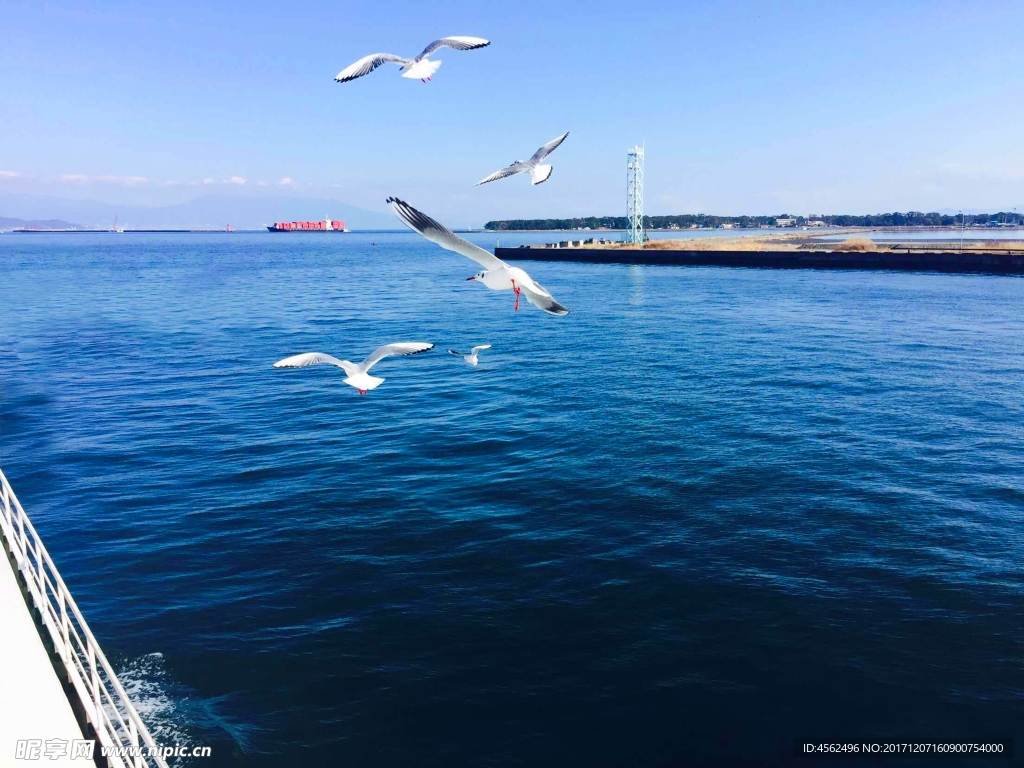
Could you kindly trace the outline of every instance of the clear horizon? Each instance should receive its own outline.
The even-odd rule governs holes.
[[[769,6],[729,3],[714,7],[649,4],[640,31],[632,34],[619,6],[589,3],[585,15],[530,2],[502,9],[457,2],[423,16],[412,4],[345,10],[320,2],[303,11],[303,25],[267,2],[209,8],[189,2],[128,9],[116,3],[15,4],[4,17],[11,34],[0,56],[6,78],[0,131],[0,194],[36,194],[119,205],[177,205],[209,193],[336,200],[382,214],[387,195],[399,194],[455,227],[489,220],[617,215],[624,209],[625,151],[643,140],[647,146],[646,213],[752,215],[956,210],[994,212],[1024,206],[1024,150],[1017,139],[1024,112],[1019,98],[1024,7],[996,1],[967,9],[960,3],[859,4],[822,13],[811,2]],[[402,79],[391,65],[348,84],[333,83],[337,71],[370,52],[413,54],[434,38],[451,34],[483,36],[493,44],[479,51],[443,50],[434,56],[445,63],[428,85]],[[568,129],[570,137],[550,158],[555,170],[550,182],[534,188],[522,175],[474,189],[474,182]]]

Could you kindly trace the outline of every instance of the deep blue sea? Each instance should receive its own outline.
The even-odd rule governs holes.
[[[573,312],[558,319],[466,279],[478,266],[411,234],[0,235],[0,462],[86,616],[161,740],[215,747],[203,766],[487,766],[776,765],[790,762],[794,739],[961,740],[1021,736],[1024,692],[1024,278],[927,274],[519,263]],[[357,360],[383,342],[434,341],[431,354],[386,360],[372,371],[387,381],[364,398],[332,366],[275,371],[273,361],[306,350]],[[443,351],[491,342],[475,370]],[[502,246],[551,238],[503,234]]]

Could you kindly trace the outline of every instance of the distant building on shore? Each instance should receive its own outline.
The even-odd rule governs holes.
[[[797,222],[796,218],[790,217],[786,217],[784,218],[776,218],[776,227],[782,228],[789,227],[795,227]]]

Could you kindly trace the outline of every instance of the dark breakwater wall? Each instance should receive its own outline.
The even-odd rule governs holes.
[[[956,273],[1024,274],[1024,252],[1010,253],[972,253],[938,252],[877,253],[825,251],[640,250],[591,248],[502,248],[495,248],[496,257],[506,260],[558,261],[611,264],[680,265],[793,269],[837,269],[923,271]]]

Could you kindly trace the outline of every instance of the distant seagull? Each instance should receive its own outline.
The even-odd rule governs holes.
[[[487,251],[459,237],[439,223],[398,198],[388,198],[387,202],[401,221],[427,239],[446,249],[465,255],[486,269],[466,280],[478,280],[492,290],[513,290],[516,296],[515,309],[518,310],[520,291],[524,292],[530,302],[547,313],[559,316],[568,314],[569,310],[555,300],[547,290],[537,283],[522,269],[510,266]]]
[[[570,133],[566,133],[552,140],[540,148],[529,161],[523,161],[517,160],[507,167],[488,176],[476,184],[477,186],[520,173],[529,172],[531,177],[531,184],[535,185],[543,183],[549,179],[553,170],[552,165],[544,165],[540,163],[561,144]]]
[[[492,345],[488,344],[481,345],[474,346],[469,354],[460,353],[453,350],[447,350],[450,354],[462,357],[466,364],[472,367],[478,366],[478,352],[486,349],[490,349]]]
[[[367,373],[378,361],[390,356],[418,354],[432,349],[434,344],[419,342],[407,342],[385,345],[376,349],[360,363],[356,364],[322,353],[305,353],[286,358],[274,363],[273,368],[299,368],[322,363],[331,364],[343,369],[348,376],[342,381],[358,390],[361,395],[366,393],[383,383],[385,379],[371,376]]]
[[[334,79],[338,82],[347,82],[368,74],[381,65],[387,63],[399,64],[404,78],[417,78],[426,83],[441,65],[442,61],[431,61],[426,58],[444,46],[456,50],[472,50],[488,46],[490,42],[482,38],[463,36],[451,36],[436,40],[430,44],[415,58],[407,58],[385,53],[372,54],[361,59],[342,70]]]

